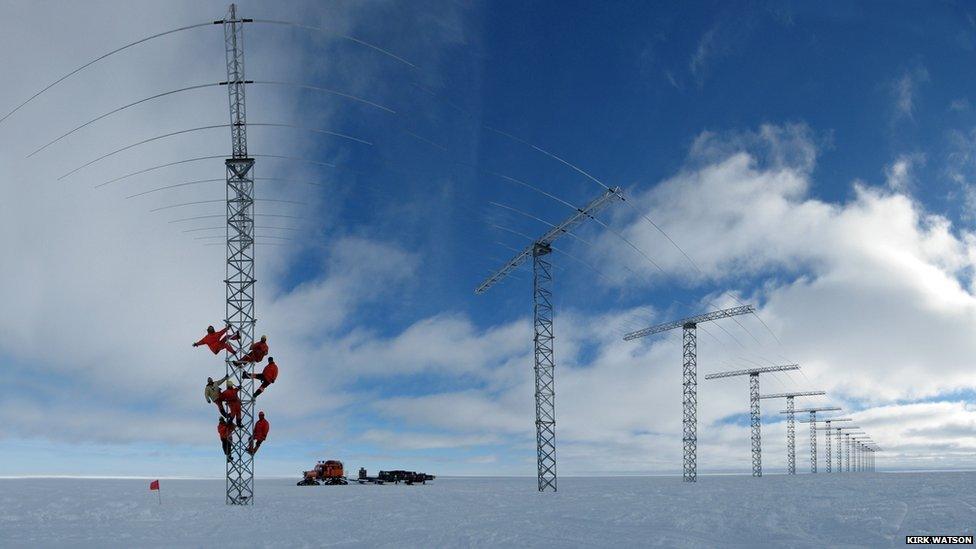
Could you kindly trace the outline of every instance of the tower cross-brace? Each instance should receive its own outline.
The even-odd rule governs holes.
[[[253,341],[256,321],[254,303],[254,159],[248,156],[245,89],[244,42],[243,25],[251,20],[238,18],[235,4],[231,4],[227,18],[214,23],[223,25],[231,128],[231,157],[225,160],[226,184],[226,321],[239,337],[240,348],[247,349]],[[231,364],[232,357],[228,355],[224,357],[226,372],[239,388],[238,394],[242,404],[242,428],[235,429],[231,452],[226,465],[226,504],[247,505],[253,503],[254,487],[253,456],[246,451],[253,427],[253,379],[242,378],[243,371]]]
[[[782,365],[713,373],[705,376],[705,380],[717,379],[743,375],[748,375],[750,382],[750,414],[752,461],[752,476],[757,477],[762,477],[761,450],[761,421],[759,379],[759,374],[781,371],[796,370],[800,368],[797,364]]]
[[[552,250],[553,241],[568,233],[587,220],[591,218],[614,199],[623,200],[620,187],[609,189],[559,224],[554,226],[542,236],[524,249],[481,283],[475,290],[475,294],[481,294],[516,269],[531,256],[533,263],[534,363],[538,491],[557,490],[557,476],[555,446],[555,406],[554,371],[555,365],[552,290],[553,274],[552,265],[548,257]]]
[[[794,415],[795,406],[794,397],[815,396],[826,395],[825,391],[805,391],[801,392],[779,393],[772,394],[760,395],[759,399],[787,398],[787,466],[788,474],[792,475],[796,475],[795,444],[795,413]]]
[[[682,383],[683,423],[682,434],[683,456],[683,482],[696,482],[697,476],[697,324],[755,312],[754,306],[745,305],[701,314],[675,321],[668,322],[626,334],[624,340],[631,340],[682,327]]]

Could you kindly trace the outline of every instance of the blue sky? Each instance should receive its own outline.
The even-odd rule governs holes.
[[[416,64],[416,68],[336,35],[258,23],[247,28],[248,77],[326,87],[383,105],[395,114],[339,96],[284,86],[250,87],[248,120],[329,129],[370,141],[364,144],[291,129],[252,127],[251,152],[336,164],[258,158],[258,177],[313,181],[321,186],[259,183],[257,197],[296,201],[265,206],[276,246],[259,249],[259,331],[269,335],[283,378],[261,398],[273,426],[258,474],[291,475],[318,459],[339,458],[354,466],[423,468],[450,474],[532,474],[530,272],[525,270],[481,296],[473,288],[504,261],[547,227],[513,208],[554,224],[572,212],[564,205],[496,174],[517,178],[576,205],[601,193],[601,187],[538,147],[625,191],[633,208],[618,205],[600,217],[613,231],[591,224],[558,245],[573,258],[556,254],[559,469],[567,474],[675,472],[680,462],[679,341],[674,335],[633,343],[619,340],[631,329],[743,300],[755,303],[768,327],[751,317],[701,332],[700,373],[788,361],[803,364],[803,373],[763,378],[769,391],[824,389],[888,449],[891,467],[970,467],[976,421],[968,330],[975,327],[976,126],[969,67],[976,52],[976,20],[964,3],[853,3],[439,2],[276,3],[241,3],[245,17],[307,22],[376,45]],[[5,223],[20,265],[1,286],[9,310],[0,357],[17,374],[0,389],[0,412],[12,427],[0,437],[0,474],[221,475],[214,416],[198,393],[220,362],[187,345],[222,314],[222,248],[196,239],[221,220],[176,221],[221,212],[219,203],[150,213],[150,209],[222,197],[219,183],[125,198],[169,184],[223,175],[220,160],[187,164],[92,188],[125,173],[175,160],[225,152],[226,131],[201,132],[132,149],[59,182],[57,177],[111,150],[161,133],[227,121],[222,87],[178,94],[112,115],[29,160],[24,155],[73,127],[128,102],[179,87],[224,80],[219,27],[182,32],[109,58],[36,99],[1,124]],[[78,7],[9,4],[2,46],[24,53],[4,61],[14,83],[0,93],[4,113],[70,69],[142,35],[220,17],[222,3],[178,3],[168,10],[149,4],[104,2],[85,12],[88,33],[68,39]],[[747,470],[746,380],[702,383],[702,470]],[[775,403],[766,407],[764,447],[769,470],[783,469],[783,425]],[[635,211],[657,222],[694,262],[695,268]]]

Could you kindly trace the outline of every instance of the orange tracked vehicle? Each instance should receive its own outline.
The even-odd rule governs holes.
[[[296,484],[299,486],[326,485],[346,485],[348,482],[344,475],[344,470],[342,462],[337,460],[329,460],[325,461],[319,461],[312,470],[304,472],[304,478]]]

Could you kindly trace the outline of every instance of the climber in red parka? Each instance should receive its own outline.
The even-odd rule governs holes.
[[[193,348],[204,344],[211,350],[214,355],[218,354],[223,350],[227,351],[234,356],[237,352],[228,342],[228,340],[235,340],[239,339],[239,334],[230,335],[225,337],[224,334],[229,330],[230,326],[226,326],[221,330],[217,332],[212,325],[207,327],[207,333],[202,339],[197,342],[193,343]]]
[[[232,443],[231,439],[234,428],[233,423],[228,419],[222,417],[218,419],[217,431],[221,441],[223,451],[229,463],[231,460],[231,453]]]
[[[248,453],[254,455],[268,435],[270,428],[269,422],[265,419],[265,415],[263,411],[259,411],[259,420],[254,425],[253,433],[248,444]]]
[[[228,380],[226,383],[226,389],[220,393],[218,401],[222,414],[226,416],[229,423],[232,419],[236,419],[237,427],[242,428],[242,413],[241,402],[238,394],[238,390],[232,381]],[[225,413],[222,408],[225,403],[228,407],[228,411]]]
[[[269,385],[274,383],[278,375],[278,367],[274,361],[273,357],[269,357],[268,362],[261,373],[254,374],[246,372],[241,375],[245,378],[257,379],[261,381],[261,385],[254,394],[254,398],[257,398]]]
[[[252,344],[248,353],[243,356],[238,360],[233,361],[234,366],[240,366],[246,363],[260,363],[269,352],[266,335],[262,335],[259,341]]]

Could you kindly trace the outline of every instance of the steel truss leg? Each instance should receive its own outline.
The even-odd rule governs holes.
[[[759,374],[750,374],[750,413],[751,427],[752,459],[752,476],[757,477],[762,477],[761,448],[761,423],[759,391]]]
[[[533,252],[534,290],[534,360],[535,382],[538,491],[557,490],[557,481],[555,445],[554,375],[552,281],[552,266],[547,257],[551,252],[551,246],[536,244]]]
[[[825,421],[826,429],[824,430],[825,434],[825,470],[828,474],[832,472],[832,463],[831,438],[830,427],[831,429],[831,423],[830,419]]]
[[[850,436],[845,434],[845,472],[851,472],[850,463],[850,455],[851,443]]]
[[[810,412],[810,451],[811,471],[812,475],[817,473],[817,448],[816,425],[816,412]]]
[[[794,397],[787,397],[787,454],[788,474],[792,475],[796,475],[795,444],[795,416],[794,412],[795,408]]]
[[[836,431],[836,441],[837,451],[836,455],[837,463],[837,473],[843,472],[842,453],[842,443],[841,430],[839,427]]]
[[[696,357],[697,337],[697,326],[693,324],[685,324],[683,328],[683,437],[683,482],[696,482],[697,478],[697,361]]]
[[[243,35],[243,22],[237,18],[236,8],[232,3],[228,18],[223,21],[228,79],[227,83],[232,135],[232,157],[225,160],[226,182],[226,321],[234,332],[241,336],[237,343],[246,350],[253,341],[255,323],[254,298],[254,191],[253,160],[247,154]],[[253,503],[253,457],[246,451],[253,424],[253,379],[242,379],[242,370],[231,365],[232,356],[225,356],[225,369],[239,388],[238,395],[242,403],[242,427],[234,430],[230,459],[226,466],[226,503],[232,505],[247,505]]]

